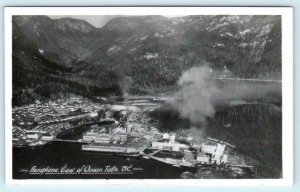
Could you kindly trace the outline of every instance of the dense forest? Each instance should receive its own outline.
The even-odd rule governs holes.
[[[193,67],[207,65],[212,69],[211,73],[216,77],[238,77],[242,78],[281,79],[281,16],[223,16],[190,16],[170,18],[159,16],[145,16],[117,17],[111,20],[101,28],[96,28],[85,21],[70,18],[52,19],[46,16],[13,16],[13,105],[21,105],[32,102],[36,99],[50,98],[70,93],[80,94],[86,96],[131,94],[136,95],[148,94],[153,95],[174,93],[178,88],[177,82],[183,72]]]

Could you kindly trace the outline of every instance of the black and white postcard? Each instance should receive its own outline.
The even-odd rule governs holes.
[[[86,183],[149,183],[170,184],[171,179],[179,179],[178,184],[215,185],[218,178],[218,185],[291,185],[293,172],[293,87],[292,8],[250,7],[87,7],[15,7],[5,9],[6,131],[6,178],[8,183]]]

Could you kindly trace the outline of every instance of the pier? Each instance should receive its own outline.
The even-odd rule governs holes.
[[[63,139],[55,139],[52,141],[59,142],[63,142],[76,143],[88,144],[88,142],[81,141],[77,140],[73,140]]]

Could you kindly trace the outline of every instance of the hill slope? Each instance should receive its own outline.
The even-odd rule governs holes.
[[[70,88],[64,89],[66,93],[71,92],[88,95],[106,94],[106,89],[110,93],[118,94],[128,92],[132,94],[166,94],[177,90],[177,82],[182,72],[196,66],[209,65],[214,75],[218,77],[230,76],[248,78],[272,78],[281,79],[281,16],[221,16],[189,16],[178,18],[169,18],[161,16],[148,16],[118,17],[113,19],[101,28],[96,28],[84,21],[70,18],[52,19],[46,16],[13,16],[13,60],[14,92],[17,96],[21,90],[35,89],[39,87],[45,89],[45,84],[54,83],[51,87],[62,84]],[[47,88],[49,95],[56,94],[55,89]]]

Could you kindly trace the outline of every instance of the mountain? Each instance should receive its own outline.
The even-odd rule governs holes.
[[[13,48],[14,84],[14,92],[19,94],[20,90],[27,90],[31,89],[34,94],[41,95],[40,89],[46,89],[49,95],[56,94],[58,88],[52,90],[59,84],[65,88],[59,88],[62,91],[90,95],[111,93],[118,94],[128,92],[132,94],[166,94],[177,90],[177,82],[183,71],[199,66],[208,65],[216,76],[228,76],[248,78],[262,78],[281,79],[281,16],[249,16],[219,15],[217,16],[190,16],[170,18],[161,16],[143,16],[117,17],[111,20],[101,28],[96,28],[85,21],[71,18],[51,19],[46,16],[13,16]]]
[[[16,27],[21,31],[25,38],[35,43],[40,53],[44,55],[44,57],[50,61],[55,62],[61,65],[69,65],[77,59],[82,58],[89,55],[92,50],[90,50],[85,46],[92,38],[92,33],[97,29],[85,21],[75,19],[67,18],[57,19],[53,20],[46,16],[14,16],[13,21]]]
[[[91,52],[82,45],[92,38],[92,34],[96,29],[85,21],[69,19],[70,18],[53,20],[45,16],[14,16],[12,24],[13,26],[13,53],[12,57],[13,73],[13,105],[20,105],[32,103],[37,99],[49,98],[59,96],[70,93],[80,94],[86,96],[91,96],[100,89],[92,86],[88,86],[86,82],[79,82],[69,77],[77,77],[73,72],[72,61],[83,57]],[[104,91],[110,92],[111,88],[113,92],[119,93],[117,89],[113,87]],[[73,49],[68,48],[69,46]]]
[[[216,71],[220,71],[229,70],[232,75],[236,77],[251,78],[274,78],[273,76],[280,79],[281,71],[281,40],[280,17],[272,16],[190,16],[179,18],[169,18],[158,16],[148,16],[144,17],[126,17],[116,18],[112,20],[99,31],[99,35],[98,49],[88,57],[78,63],[76,70],[84,76],[88,76],[94,79],[100,85],[103,79],[109,79],[111,83],[115,84],[119,81],[128,76],[132,78],[134,83],[131,91],[138,92],[149,92],[154,94],[172,89],[183,71],[195,66],[200,66],[206,64]],[[263,63],[262,57],[270,59]],[[276,48],[272,46],[273,42],[277,42]],[[264,57],[269,54],[276,57]],[[267,46],[268,50],[264,49]]]

